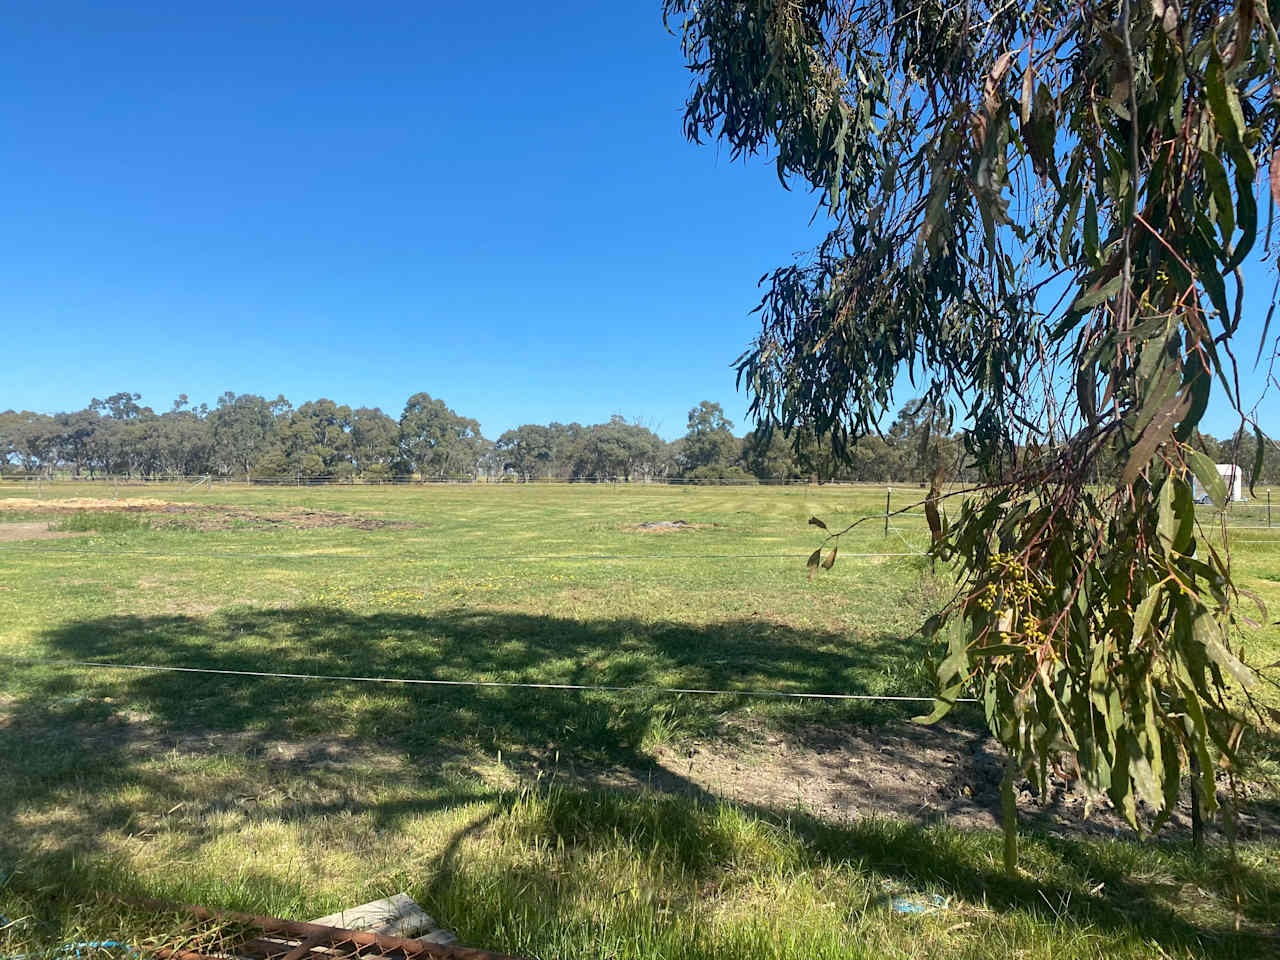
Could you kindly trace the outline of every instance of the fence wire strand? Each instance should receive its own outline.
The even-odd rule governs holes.
[[[761,698],[934,703],[938,697],[922,696],[834,693],[807,691],[798,692],[750,689],[689,688],[640,685],[619,685],[508,681],[460,680],[296,673],[146,664],[120,663],[33,657],[4,656],[5,662],[35,664],[66,668],[79,668],[214,675],[249,678],[447,687],[502,688],[554,691],[665,695],[734,696]],[[961,697],[950,702],[978,703],[978,699]]]

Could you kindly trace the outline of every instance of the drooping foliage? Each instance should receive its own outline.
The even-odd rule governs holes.
[[[1059,754],[1073,757],[1082,779],[1136,826],[1157,824],[1172,811],[1188,757],[1197,761],[1204,804],[1213,807],[1216,761],[1231,762],[1243,717],[1226,698],[1229,685],[1250,686],[1235,630],[1245,612],[1225,547],[1196,526],[1192,502],[1193,474],[1220,500],[1223,485],[1198,443],[1198,426],[1214,390],[1254,433],[1248,454],[1260,463],[1265,451],[1256,398],[1243,396],[1234,359],[1244,302],[1245,263],[1270,241],[1270,218],[1259,217],[1259,172],[1270,169],[1272,189],[1280,196],[1278,3],[1249,0],[1038,0],[1028,3],[877,0],[664,0],[666,22],[680,32],[693,83],[684,119],[688,138],[726,142],[735,156],[768,155],[783,185],[812,189],[830,232],[811,255],[764,277],[760,336],[738,364],[764,427],[811,427],[845,455],[881,421],[903,376],[909,376],[931,415],[956,424],[987,482],[948,502],[941,463],[929,498],[936,556],[956,561],[960,592],[926,628],[939,637],[940,718],[961,691],[977,687],[992,730],[1007,749],[1017,769],[1039,780]],[[1275,363],[1269,311],[1245,361]]]

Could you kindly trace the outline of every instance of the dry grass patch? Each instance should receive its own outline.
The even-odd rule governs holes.
[[[48,522],[21,522],[19,523],[0,523],[0,542],[9,542],[65,538],[81,535],[77,532],[50,530]]]
[[[125,510],[132,511],[162,511],[174,508],[187,509],[201,509],[199,504],[168,501],[152,498],[126,498],[116,499],[74,497],[58,499],[10,498],[0,499],[0,513],[9,512],[61,514],[83,511]]]

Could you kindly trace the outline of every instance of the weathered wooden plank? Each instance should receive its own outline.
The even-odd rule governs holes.
[[[432,943],[447,944],[456,942],[456,938],[448,931],[442,929],[431,916],[404,892],[389,897],[346,909],[309,922],[323,926],[368,931],[380,935],[419,939]]]

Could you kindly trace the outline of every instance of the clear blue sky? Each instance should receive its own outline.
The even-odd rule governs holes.
[[[675,437],[697,400],[718,400],[742,429],[747,398],[735,392],[731,362],[755,333],[756,279],[814,241],[809,196],[782,192],[768,163],[731,164],[725,152],[684,142],[679,120],[688,83],[676,39],[663,30],[658,1],[630,3],[194,4],[18,3],[0,12],[0,200],[3,210],[0,293],[6,360],[0,407],[61,411],[126,388],[161,410],[180,392],[211,404],[224,390],[380,406],[395,417],[412,392],[424,390],[479,421],[488,437],[523,422],[601,421],[617,411]]]

